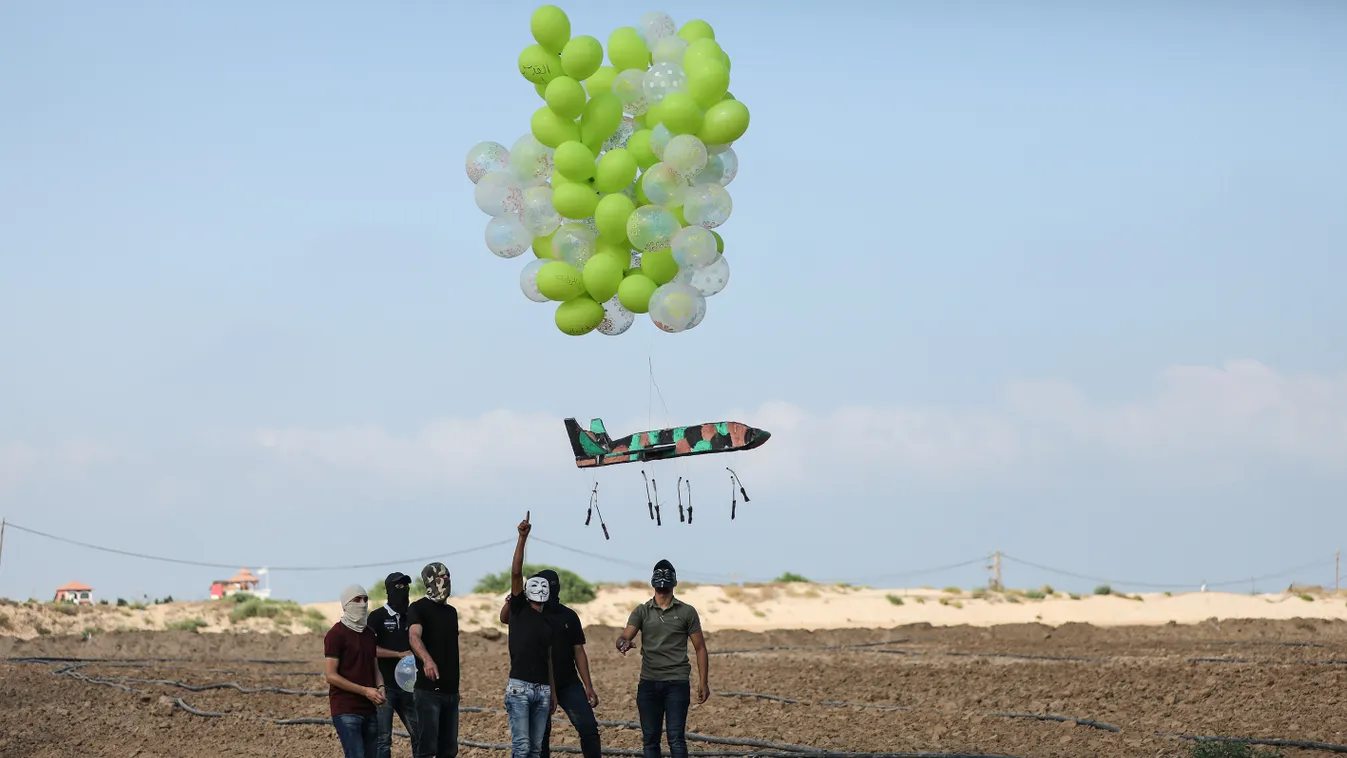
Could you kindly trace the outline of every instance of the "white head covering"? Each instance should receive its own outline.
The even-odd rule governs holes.
[[[368,596],[363,587],[354,584],[346,587],[342,592],[340,597],[343,610],[343,614],[341,618],[341,623],[356,632],[364,632],[368,616],[368,602],[359,603],[353,602],[353,598],[360,596]]]

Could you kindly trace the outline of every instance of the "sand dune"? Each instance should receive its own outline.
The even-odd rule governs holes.
[[[816,630],[892,627],[925,622],[935,626],[987,626],[1036,622],[1049,625],[1083,623],[1099,626],[1139,626],[1198,623],[1210,619],[1347,619],[1347,594],[1316,590],[1267,594],[1201,593],[1086,596],[1033,592],[947,592],[931,589],[864,589],[833,585],[794,583],[750,586],[686,586],[678,596],[699,609],[705,630],[765,631],[787,629]],[[104,606],[55,608],[48,604],[0,603],[0,635],[26,639],[39,636],[192,627],[203,633],[226,631],[304,633],[335,623],[341,612],[336,601],[294,606],[273,616],[233,620],[234,604],[226,602],[180,602],[135,609]],[[651,597],[649,588],[601,587],[595,600],[575,607],[586,625],[622,626],[633,608]],[[497,619],[503,596],[471,594],[453,597],[464,631],[501,627]]]

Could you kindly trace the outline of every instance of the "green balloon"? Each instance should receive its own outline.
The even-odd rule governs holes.
[[[569,264],[562,261],[553,260],[545,264],[538,269],[537,282],[540,293],[553,301],[566,301],[581,295],[584,291],[584,287],[581,272]]]
[[[622,194],[608,194],[599,201],[593,213],[600,235],[609,239],[625,241],[627,238],[626,234],[627,220],[636,207],[633,200]]]
[[[695,134],[702,128],[704,120],[702,109],[697,100],[693,95],[686,92],[675,92],[666,96],[660,103],[660,110],[663,125],[674,135],[689,134]],[[709,144],[725,144],[723,143],[705,143]]]
[[[684,69],[703,61],[711,61],[723,64],[724,50],[712,38],[701,38],[692,41],[683,53],[682,64]]]
[[[679,205],[668,209],[674,216],[680,228],[685,227],[689,225],[685,218],[683,205]]]
[[[750,117],[748,109],[742,102],[735,100],[724,100],[707,109],[700,128],[695,135],[707,145],[721,145],[728,144],[740,138],[746,131],[749,125]]]
[[[723,254],[725,248],[724,241],[721,235],[714,231],[711,232],[716,241],[717,251]]]
[[[590,99],[586,105],[580,123],[582,141],[587,144],[597,143],[602,144],[618,129],[622,121],[622,102],[615,94],[601,94]]]
[[[558,76],[545,86],[544,98],[549,108],[560,117],[574,121],[582,115],[586,101],[586,94],[582,86],[576,79],[569,76]]]
[[[555,148],[568,141],[578,140],[580,136],[580,126],[573,120],[568,120],[559,115],[548,106],[544,105],[536,111],[531,118],[531,130],[533,135],[539,142],[548,147]]]
[[[710,60],[698,60],[685,69],[687,77],[687,89],[701,108],[708,108],[724,99],[729,85],[729,71],[721,62]]]
[[[619,302],[632,313],[647,313],[650,299],[658,285],[647,276],[639,272],[625,276],[619,286],[618,293]],[[539,280],[541,282],[541,270]]]
[[[554,232],[544,237],[534,237],[532,244],[532,248],[536,258],[543,259],[550,259],[553,257],[552,244]]]
[[[610,62],[619,72],[634,68],[644,70],[648,67],[651,58],[649,50],[644,40],[634,27],[620,27],[611,34],[608,40],[608,54]]]
[[[545,94],[547,85],[539,83],[534,83],[535,90],[539,96],[545,100],[546,98]]]
[[[560,54],[570,37],[571,29],[570,21],[564,11],[555,5],[543,5],[535,10],[530,21],[530,29],[533,37],[543,48],[554,54]]]
[[[561,60],[564,73],[578,80],[588,79],[599,69],[603,60],[603,49],[601,44],[595,37],[585,35],[572,38],[565,46],[561,54]]]
[[[619,238],[601,234],[596,245],[596,254],[610,255],[616,258],[624,268],[630,265],[631,257],[631,250],[629,242],[625,239],[625,231],[623,237]],[[596,221],[598,212],[596,210]]]
[[[714,40],[715,35],[713,29],[709,23],[703,20],[692,20],[685,23],[679,30],[678,35],[690,42],[704,38]]]
[[[583,181],[593,176],[595,171],[595,160],[594,153],[580,141],[569,140],[557,146],[556,151],[553,157],[555,170],[563,174],[566,179],[572,182]]]
[[[615,296],[623,278],[622,273],[629,261],[621,261],[615,256],[603,254],[596,254],[585,263],[582,276],[586,291],[597,302],[605,302]]]
[[[655,283],[661,285],[673,280],[678,275],[679,267],[674,258],[671,248],[664,248],[659,250],[643,253],[641,267],[643,274]]]
[[[629,138],[626,150],[635,158],[638,166],[642,170],[647,169],[659,162],[659,158],[653,152],[650,146],[651,129],[642,129],[637,131]]]
[[[566,183],[553,189],[553,204],[556,211],[563,217],[569,219],[585,219],[594,214],[599,200],[599,195],[589,186],[588,182]]]
[[[599,94],[612,94],[613,83],[618,73],[617,69],[610,66],[604,66],[597,69],[595,73],[586,79],[584,83],[588,96],[592,98]]]
[[[606,152],[598,161],[595,172],[595,188],[602,193],[614,193],[619,192],[631,184],[636,178],[638,166],[637,158],[626,149],[616,148]]]
[[[594,330],[602,321],[605,315],[603,307],[593,299],[587,296],[582,295],[561,303],[557,308],[554,319],[557,326],[563,333],[574,336],[580,336]]]
[[[640,268],[629,268],[623,273],[624,278],[629,277],[635,275],[642,275]]]
[[[536,84],[546,84],[563,73],[559,55],[550,53],[541,46],[536,44],[526,47],[520,54],[518,60],[519,71],[524,78]]]

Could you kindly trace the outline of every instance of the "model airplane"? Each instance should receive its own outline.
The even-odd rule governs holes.
[[[642,461],[650,461],[712,453],[720,453],[754,449],[765,443],[770,437],[770,433],[738,422],[719,422],[638,432],[615,440],[610,439],[600,418],[590,421],[590,431],[583,430],[574,418],[566,418],[565,423],[573,450],[577,467],[594,467]]]

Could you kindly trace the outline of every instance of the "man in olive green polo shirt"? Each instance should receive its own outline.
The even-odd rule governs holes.
[[[688,758],[685,731],[690,698],[690,666],[686,644],[691,641],[696,653],[699,678],[698,703],[705,703],[710,694],[708,679],[708,655],[697,609],[675,598],[673,590],[677,583],[674,566],[668,560],[660,560],[654,568],[651,584],[655,591],[653,598],[634,609],[616,643],[618,651],[624,655],[632,646],[632,641],[638,632],[642,634],[642,665],[637,694],[637,702],[643,736],[643,758],[661,758],[660,731],[664,727],[673,758]]]

